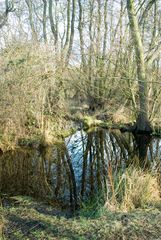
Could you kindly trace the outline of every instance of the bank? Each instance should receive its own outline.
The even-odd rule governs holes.
[[[1,222],[0,226],[1,228],[1,235],[0,239],[6,240],[11,239],[17,240],[26,239],[42,240],[46,239],[50,240],[57,239],[81,240],[90,239],[94,240],[98,239],[103,240],[107,239],[112,240],[118,240],[122,239],[129,240],[142,240],[146,239],[153,240],[159,240],[161,235],[161,208],[150,207],[143,209],[136,209],[130,212],[122,212],[118,211],[114,212],[105,210],[103,209],[94,216],[92,214],[87,216],[75,215],[77,216],[71,215],[68,211],[60,209],[42,202],[38,202],[31,198],[18,196],[14,198],[4,207],[1,206],[0,210]]]

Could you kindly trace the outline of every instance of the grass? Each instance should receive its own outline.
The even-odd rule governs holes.
[[[113,174],[109,172],[109,183],[111,190],[107,195],[106,206],[111,209],[119,209],[127,211],[132,210],[138,208],[143,208],[147,206],[151,206],[160,205],[161,203],[160,190],[160,186],[158,176],[156,173],[154,174],[150,171],[144,171],[140,168],[136,168],[131,166],[127,168],[125,172],[121,174],[117,173],[116,177],[111,175]]]
[[[149,171],[143,171],[142,169],[129,167],[122,175],[121,173],[114,177],[109,175],[108,187],[112,189],[111,194],[106,200],[106,204],[104,204],[104,200],[105,194],[98,192],[98,194],[84,203],[82,203],[82,208],[74,214],[68,208],[64,209],[57,203],[52,202],[52,205],[35,200],[29,197],[18,196],[12,197],[8,197],[4,196],[1,202],[0,213],[0,239],[5,240],[11,239],[16,240],[68,240],[83,240],[87,239],[96,240],[142,240],[146,239],[151,240],[157,240],[161,239],[161,209],[160,188],[157,177],[156,175]]]
[[[70,217],[67,212],[56,209],[53,207],[26,197],[16,197],[12,199],[12,204],[8,204],[6,207],[0,208],[1,224],[3,227],[3,234],[1,233],[1,239],[5,240],[9,239],[18,240],[22,239],[26,240],[33,239],[44,240],[61,239],[59,240],[71,239],[76,240],[91,239],[95,240],[99,239],[108,240],[133,239],[137,240],[148,239],[158,240],[161,239],[161,212],[159,208],[154,208],[154,207],[142,209],[136,209],[130,212],[126,213],[120,211],[112,212],[105,210],[100,214],[95,216],[94,218],[89,215],[85,216],[82,215]]]

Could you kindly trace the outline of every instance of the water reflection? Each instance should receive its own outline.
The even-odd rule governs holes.
[[[142,167],[150,167],[155,168],[160,164],[161,156],[161,139],[153,138],[146,136],[133,135],[129,133],[125,133],[123,134],[118,131],[110,131],[99,129],[97,129],[88,133],[81,131],[67,138],[61,143],[49,148],[45,148],[37,150],[27,150],[23,149],[7,152],[0,156],[0,192],[13,194],[15,195],[19,194],[33,196],[44,199],[56,200],[62,202],[70,203],[72,208],[76,208],[80,200],[93,196],[94,193],[100,189],[108,189],[107,180],[113,177],[114,178],[118,171],[123,171],[132,162],[138,164]]]

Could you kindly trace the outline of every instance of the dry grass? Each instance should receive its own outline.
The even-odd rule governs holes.
[[[116,177],[118,178],[112,181],[115,181],[112,183],[113,187],[112,197],[108,198],[105,205],[107,207],[114,210],[116,209],[120,209],[128,211],[128,210],[132,210],[136,208],[144,208],[145,206],[152,205],[156,205],[161,204],[160,191],[160,187],[158,179],[158,176],[152,174],[152,173],[148,172],[144,172],[143,170],[130,167],[130,168],[127,169],[125,173],[120,176]]]

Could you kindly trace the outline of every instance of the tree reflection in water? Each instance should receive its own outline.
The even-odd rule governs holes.
[[[131,163],[138,164],[142,167],[155,167],[159,164],[161,155],[161,139],[142,135],[133,135],[129,133],[125,133],[123,134],[118,131],[110,131],[99,129],[94,129],[96,130],[86,133],[83,131],[79,131],[73,135],[65,139],[62,143],[47,148],[32,150],[23,149],[12,151],[8,151],[0,156],[0,191],[3,193],[9,193],[12,195],[28,195],[43,199],[57,201],[66,203],[70,203],[73,209],[77,207],[79,202],[94,195],[99,190],[107,190],[108,186],[107,180],[111,181],[119,171],[124,172],[125,168]]]

